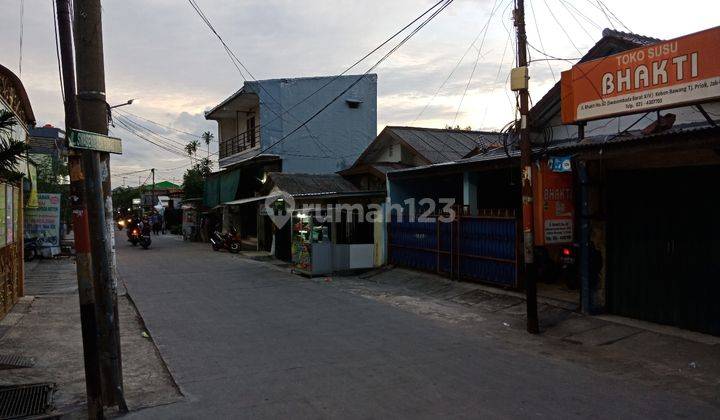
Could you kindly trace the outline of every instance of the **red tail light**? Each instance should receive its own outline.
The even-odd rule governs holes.
[[[569,248],[563,248],[562,250],[562,254],[565,256],[570,256],[572,252],[571,251]]]

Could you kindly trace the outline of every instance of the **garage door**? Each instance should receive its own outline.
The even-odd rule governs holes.
[[[712,334],[720,335],[720,203],[720,166],[613,172],[609,175],[607,189],[608,197],[607,280],[609,309],[612,313]]]

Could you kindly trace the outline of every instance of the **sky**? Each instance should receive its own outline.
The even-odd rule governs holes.
[[[495,131],[514,119],[514,99],[506,82],[515,59],[511,0],[456,0],[373,72],[378,73],[378,133],[385,125],[407,125],[433,127],[456,126]],[[217,40],[185,0],[107,0],[103,2],[103,27],[107,100],[112,106],[135,98],[133,104],[117,110],[180,146],[195,137],[174,130],[197,135],[209,130],[217,136],[217,123],[205,120],[203,113],[239,89],[244,81]],[[438,0],[195,0],[228,44],[256,79],[338,74],[431,6]],[[596,0],[525,0],[528,43],[552,56],[569,60],[537,61],[530,64],[531,96],[536,102],[552,86],[559,75],[601,38],[602,28],[612,28],[667,39],[719,25],[720,7],[716,0],[684,0],[680,11],[675,0],[604,0],[605,12]],[[20,76],[26,88],[39,126],[46,124],[62,127],[64,119],[55,48],[52,0],[1,0],[0,27],[0,62]],[[110,133],[123,139],[124,154],[112,157],[113,185],[135,186],[148,180],[149,168],[157,167],[157,180],[181,181],[189,158],[163,150],[116,125]],[[361,73],[371,66],[387,48],[356,67],[351,73]],[[210,153],[217,151],[217,141],[210,144]],[[204,143],[198,156],[208,154]],[[531,58],[541,58],[540,54],[531,51]]]

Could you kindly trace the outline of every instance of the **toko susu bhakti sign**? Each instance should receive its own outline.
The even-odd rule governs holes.
[[[705,102],[720,98],[720,26],[675,39],[637,48],[603,58],[581,63],[562,73],[561,84],[561,97],[562,119],[565,124],[686,105]]]

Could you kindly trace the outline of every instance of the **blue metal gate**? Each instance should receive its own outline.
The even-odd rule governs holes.
[[[426,221],[409,221],[404,217],[399,217],[390,221],[388,228],[388,236],[389,262],[395,265],[443,274],[454,278],[475,280],[510,287],[517,287],[518,267],[518,221],[513,210],[493,211],[487,210],[478,216],[462,215],[455,217],[453,221],[442,222],[435,216]]]

